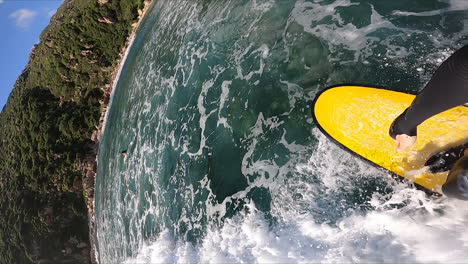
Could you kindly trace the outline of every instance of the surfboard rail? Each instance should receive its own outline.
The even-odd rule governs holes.
[[[463,131],[463,126],[459,123],[468,122],[468,108],[458,107],[435,116],[420,125],[418,139],[413,151],[401,153],[396,152],[395,141],[388,135],[388,128],[395,118],[409,106],[416,94],[405,91],[397,91],[382,87],[368,87],[352,84],[329,86],[317,94],[311,104],[312,117],[316,126],[324,135],[341,148],[375,167],[382,169],[397,179],[414,183],[415,187],[431,195],[440,195],[440,187],[445,181],[448,172],[434,174],[424,170],[424,163],[429,157],[445,148],[451,147],[468,137],[468,131]],[[451,136],[459,132],[461,134],[450,143]],[[423,133],[434,129],[434,133]],[[365,142],[359,140],[366,137]],[[448,131],[455,128],[456,131]]]

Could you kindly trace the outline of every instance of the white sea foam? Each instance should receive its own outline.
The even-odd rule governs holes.
[[[229,94],[229,87],[232,83],[232,81],[223,81],[222,85],[221,86],[221,90],[222,90],[220,98],[218,113],[218,117],[217,126],[222,125],[226,128],[230,129],[232,132],[232,127],[228,124],[228,120],[227,118],[222,116],[221,113],[224,107]]]
[[[341,220],[337,226],[318,224],[312,216],[294,214],[288,219],[281,219],[283,223],[272,230],[263,214],[255,210],[253,205],[250,205],[250,213],[226,221],[220,230],[215,226],[208,230],[207,234],[200,245],[177,241],[166,232],[162,232],[156,241],[143,247],[137,257],[126,261],[126,263],[230,263],[234,262],[263,263],[289,263],[370,262],[401,263],[464,263],[468,257],[468,236],[465,230],[468,214],[464,203],[454,202],[445,206],[445,215],[432,214],[426,215],[426,211],[419,209],[419,202],[414,209],[424,213],[408,213],[403,210],[372,211],[365,215],[354,214]]]
[[[354,51],[354,63],[362,59],[365,63],[366,58],[373,56],[382,56],[381,60],[394,59],[393,61],[386,63],[399,64],[405,64],[400,59],[406,58],[412,54],[412,50],[398,43],[402,40],[407,40],[416,35],[422,35],[427,36],[435,47],[441,47],[442,50],[428,56],[430,57],[421,59],[421,64],[435,56],[434,64],[439,64],[451,54],[454,50],[444,50],[448,46],[453,46],[453,43],[460,43],[460,39],[468,33],[468,20],[460,21],[465,25],[462,31],[449,37],[440,33],[437,28],[430,32],[425,31],[413,28],[404,28],[395,26],[388,18],[381,15],[371,6],[370,24],[366,26],[358,28],[352,22],[345,23],[338,11],[336,7],[347,7],[358,4],[347,0],[339,0],[327,5],[322,5],[318,2],[297,1],[295,6],[291,14],[291,18],[289,22],[294,21],[303,27],[304,31],[325,40],[332,53],[342,47]],[[468,10],[468,1],[462,0],[448,0],[449,7],[438,10],[417,13],[413,12],[394,11],[393,15],[410,16],[426,16],[439,15],[447,12]],[[386,54],[374,54],[373,47],[378,44],[384,44],[387,50]],[[375,33],[384,29],[395,32],[383,38],[378,37]],[[320,21],[329,15],[333,22],[324,24]],[[330,57],[332,61],[340,61],[340,63],[348,63],[342,58],[338,59],[334,57]],[[420,74],[425,80],[429,77]],[[440,23],[445,23],[442,19]]]
[[[380,42],[379,38],[369,35],[379,29],[386,28],[392,29],[396,28],[392,23],[384,18],[372,8],[371,23],[364,27],[359,28],[351,23],[345,23],[337,11],[337,7],[346,7],[358,4],[347,0],[339,0],[327,5],[322,5],[318,3],[301,1],[297,1],[294,9],[291,14],[294,21],[303,27],[304,31],[324,39],[332,51],[341,46],[346,47],[351,50],[356,51],[355,61],[359,60],[359,55],[363,53],[368,55],[372,55],[370,48],[374,42]],[[331,16],[334,22],[325,24],[319,22],[327,16]]]
[[[221,228],[217,225],[209,226],[205,236],[199,244],[193,244],[176,239],[167,231],[162,231],[155,241],[146,244],[135,258],[128,259],[125,263],[244,263],[341,263],[345,262],[424,263],[465,263],[468,258],[468,233],[466,229],[468,222],[468,209],[464,202],[443,198],[435,199],[429,198],[422,192],[395,181],[382,172],[356,160],[350,155],[339,149],[322,136],[318,136],[320,141],[308,164],[296,165],[296,171],[304,175],[312,172],[319,173],[319,179],[324,185],[317,185],[312,176],[308,177],[297,177],[290,181],[269,181],[273,199],[271,214],[277,219],[273,226],[263,212],[258,211],[252,202],[242,213],[225,221]],[[329,215],[338,209],[325,207],[318,205],[323,201],[321,197],[339,192],[343,184],[351,185],[356,181],[363,181],[378,177],[387,180],[394,189],[393,193],[387,195],[375,193],[366,204],[374,209],[364,212],[354,208],[342,208],[347,212],[335,221],[318,221],[313,212],[319,210],[330,210],[324,213]],[[354,169],[360,169],[360,176],[355,176]],[[336,176],[341,173],[341,179]]]
[[[443,15],[444,13],[456,11],[467,11],[468,9],[468,1],[464,0],[446,0],[440,2],[445,2],[450,6],[441,9],[423,12],[415,12],[395,11],[394,13],[395,15],[408,16],[428,16]]]
[[[304,94],[303,88],[296,84],[286,81],[281,80],[280,82],[285,85],[287,86],[288,100],[289,98],[290,109],[289,113],[293,111],[295,107],[296,101],[299,100],[303,99],[305,97],[310,97],[306,99],[311,100],[310,96]]]

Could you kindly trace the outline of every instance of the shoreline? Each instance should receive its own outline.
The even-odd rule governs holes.
[[[95,264],[99,262],[98,248],[95,240],[96,236],[94,208],[95,203],[94,199],[94,195],[97,173],[98,158],[97,156],[101,137],[104,131],[109,111],[118,81],[129,52],[134,42],[138,28],[145,17],[153,1],[151,0],[145,0],[144,3],[143,8],[138,10],[138,17],[136,22],[132,26],[131,32],[127,39],[126,43],[120,52],[120,56],[114,69],[111,75],[112,82],[100,88],[103,93],[103,97],[99,102],[101,105],[101,113],[98,125],[91,135],[92,144],[91,148],[92,152],[85,158],[84,163],[80,165],[80,169],[84,176],[82,181],[85,201],[88,212],[88,218],[89,236],[91,263]]]

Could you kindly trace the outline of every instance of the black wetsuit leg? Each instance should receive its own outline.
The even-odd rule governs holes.
[[[457,51],[441,64],[425,87],[416,97],[409,108],[406,109],[392,124],[389,132],[391,137],[394,138],[399,134],[406,134],[410,136],[417,136],[417,126],[429,118],[439,113],[468,102],[468,44]]]

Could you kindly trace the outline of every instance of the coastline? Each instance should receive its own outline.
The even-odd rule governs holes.
[[[131,32],[127,39],[125,46],[122,49],[120,53],[120,57],[111,75],[112,82],[102,87],[103,97],[99,102],[101,105],[101,114],[98,125],[92,134],[91,139],[93,143],[91,147],[92,151],[85,159],[84,163],[79,166],[83,176],[83,191],[88,212],[88,216],[89,238],[90,246],[91,264],[99,263],[98,252],[95,239],[96,235],[94,208],[94,194],[97,172],[97,157],[100,140],[103,133],[108,115],[108,110],[112,103],[112,99],[122,70],[130,50],[135,39],[136,33],[142,21],[145,17],[153,1],[151,0],[145,0],[143,8],[138,11],[138,17],[136,22],[132,26]]]

